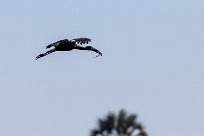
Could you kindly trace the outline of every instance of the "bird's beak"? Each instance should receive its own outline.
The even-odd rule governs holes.
[[[100,55],[98,55],[95,57],[102,56],[102,53],[98,50],[94,48],[94,49],[92,50]]]

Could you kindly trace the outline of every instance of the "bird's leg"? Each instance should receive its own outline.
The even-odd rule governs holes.
[[[55,52],[55,50],[53,49],[51,50],[50,50],[45,53],[43,53],[37,56],[36,59],[36,60],[49,54]]]

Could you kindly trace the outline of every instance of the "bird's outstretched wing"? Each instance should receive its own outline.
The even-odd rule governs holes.
[[[87,44],[92,41],[90,40],[92,39],[86,38],[75,38],[77,39],[73,39],[70,41],[74,41],[79,44]]]
[[[70,41],[67,39],[63,39],[65,40],[60,40],[51,44],[50,43],[47,47],[46,45],[46,49],[49,48],[53,47],[54,45],[56,47],[57,46],[61,43],[68,42]]]

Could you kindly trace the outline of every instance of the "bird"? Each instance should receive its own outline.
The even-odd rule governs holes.
[[[78,38],[70,40],[67,39],[61,40],[58,41],[48,45],[47,47],[46,45],[46,49],[48,49],[52,47],[53,47],[53,48],[44,53],[41,54],[36,57],[36,60],[49,54],[57,51],[70,51],[75,49],[80,50],[84,50],[93,51],[99,54],[95,57],[102,56],[102,53],[98,50],[95,48],[91,46],[88,46],[84,47],[80,45],[85,44],[87,44],[92,41],[90,40],[92,39],[86,38],[80,37],[82,38]]]

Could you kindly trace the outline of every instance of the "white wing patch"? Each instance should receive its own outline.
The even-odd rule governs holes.
[[[78,38],[70,40],[73,41],[77,43],[78,44],[87,44],[92,41],[90,40],[92,39],[86,38]]]

